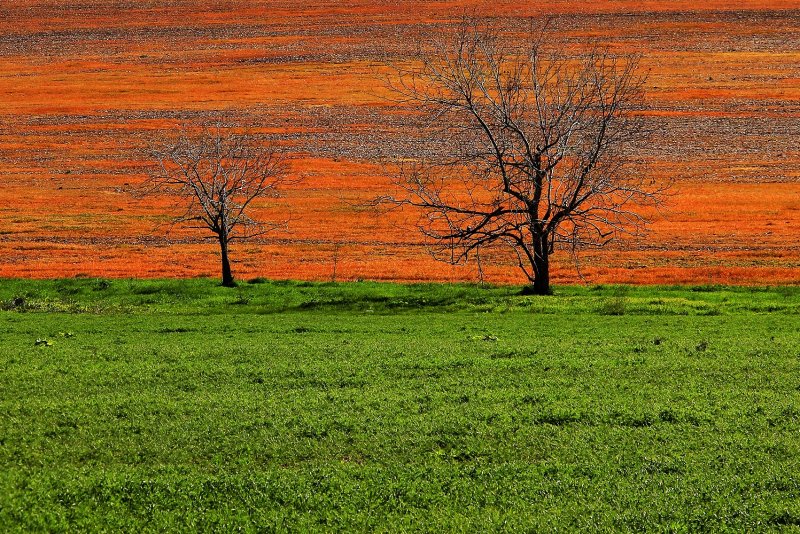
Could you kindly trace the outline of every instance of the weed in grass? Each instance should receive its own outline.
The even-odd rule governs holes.
[[[112,282],[108,280],[104,280],[102,279],[97,281],[94,287],[95,292],[96,291],[104,291],[110,288],[112,284]]]
[[[237,294],[235,298],[230,302],[234,305],[245,305],[250,304],[252,300],[252,296],[244,292],[241,287],[237,287]]]
[[[601,302],[598,311],[601,315],[618,316],[625,315],[628,303],[627,294],[627,290],[621,287],[615,289],[613,295],[605,298]]]

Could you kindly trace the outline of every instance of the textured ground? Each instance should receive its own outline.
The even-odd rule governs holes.
[[[166,236],[164,200],[134,201],[125,189],[145,177],[140,149],[159,131],[187,122],[222,116],[254,130],[270,133],[291,148],[294,170],[307,178],[275,206],[263,209],[265,216],[292,216],[291,232],[235,249],[235,272],[240,276],[331,278],[336,251],[339,278],[475,280],[475,270],[437,264],[427,256],[418,235],[402,225],[402,217],[376,217],[356,204],[385,191],[390,179],[375,160],[383,156],[413,155],[422,149],[404,127],[408,118],[388,101],[381,81],[388,62],[401,61],[418,38],[451,23],[465,8],[507,17],[555,14],[554,28],[568,39],[594,37],[617,49],[643,53],[643,67],[649,70],[648,117],[660,134],[643,153],[655,178],[675,177],[674,197],[648,239],[584,257],[583,272],[593,281],[773,283],[800,282],[800,148],[800,10],[795,2],[729,2],[682,2],[648,1],[590,2],[544,1],[529,9],[512,2],[493,2],[490,9],[476,2],[274,2],[147,2],[105,1],[72,3],[20,0],[0,7],[0,276],[46,277],[85,274],[108,276],[187,276],[216,273],[214,249],[197,235],[176,231]],[[502,264],[486,270],[491,281],[519,281],[514,267]],[[557,284],[577,280],[569,257],[562,257],[554,277]]]

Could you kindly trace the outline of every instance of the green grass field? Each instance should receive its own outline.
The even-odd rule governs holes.
[[[53,282],[0,280],[0,531],[233,531],[578,531],[769,531],[800,526],[800,288],[557,287],[553,297],[519,296],[519,288],[458,285],[326,284],[257,281],[230,290],[210,280],[148,281],[73,279]]]

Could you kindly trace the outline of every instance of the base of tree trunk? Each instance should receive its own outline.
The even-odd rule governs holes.
[[[520,295],[527,296],[535,295],[536,296],[545,296],[553,294],[551,287],[541,288],[531,284],[524,286],[520,292]]]

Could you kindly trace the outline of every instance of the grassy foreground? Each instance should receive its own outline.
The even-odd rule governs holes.
[[[554,297],[518,296],[518,288],[485,288],[463,285],[324,284],[264,282],[224,290],[211,280],[147,281],[73,279],[43,282],[0,280],[0,530],[140,531],[232,530],[461,531],[778,530],[800,526],[800,288],[557,288]]]

